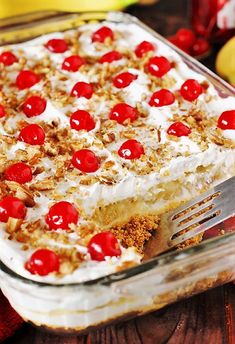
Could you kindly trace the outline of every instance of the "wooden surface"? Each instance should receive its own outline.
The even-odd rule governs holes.
[[[41,332],[27,324],[11,338],[4,343],[7,344],[105,344],[198,344],[235,344],[235,286],[231,284],[207,292],[182,301],[151,314],[134,319],[130,321],[105,328],[82,337],[61,337]],[[159,3],[148,7],[133,6],[126,11],[138,17],[160,33],[166,36],[175,33],[176,29],[186,24],[189,17],[189,10],[188,5],[190,1],[176,0],[163,0]],[[215,53],[219,48],[214,46],[214,53],[202,62],[206,64],[209,68],[213,69]]]

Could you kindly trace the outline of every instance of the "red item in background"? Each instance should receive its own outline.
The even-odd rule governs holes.
[[[0,291],[0,343],[6,339],[7,338],[14,334],[15,331],[20,328],[23,323],[23,321],[20,317],[11,307],[9,303]]]
[[[208,239],[227,233],[234,232],[235,230],[235,216],[233,216],[224,221],[216,226],[209,229],[203,234],[203,240]]]
[[[220,41],[225,42],[235,34],[235,18],[234,14],[235,8],[235,4],[234,0],[192,0],[192,25],[196,33],[212,41]]]

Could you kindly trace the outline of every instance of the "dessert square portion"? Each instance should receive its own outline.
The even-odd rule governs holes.
[[[191,70],[175,51],[135,24],[119,24],[105,22],[83,25],[77,29],[45,35],[28,42],[0,47],[0,259],[13,270],[26,278],[55,283],[80,282],[121,270],[141,262],[145,244],[159,227],[159,216],[225,179],[235,175],[235,102],[233,98],[220,96],[210,82],[203,76]],[[199,242],[201,238],[197,237],[187,244]]]

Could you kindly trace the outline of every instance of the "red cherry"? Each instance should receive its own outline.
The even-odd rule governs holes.
[[[62,53],[68,50],[68,46],[65,40],[63,39],[50,39],[45,45],[46,48],[50,51],[54,53]]]
[[[78,55],[73,55],[68,57],[63,61],[62,68],[63,69],[69,71],[74,72],[78,71],[81,66],[85,64],[85,60]]]
[[[166,74],[171,68],[171,65],[167,58],[166,58],[163,56],[157,56],[150,58],[147,64],[146,65],[147,70],[153,75],[159,78],[160,78]]]
[[[183,136],[187,136],[191,133],[191,129],[187,126],[181,122],[173,122],[175,123],[171,124],[167,131],[168,134],[171,135],[179,137]]]
[[[18,219],[24,219],[26,215],[27,210],[23,202],[19,199],[15,197],[11,196],[7,196],[0,201],[0,221],[3,222],[7,222],[9,217],[15,218]]]
[[[143,41],[137,45],[135,49],[135,53],[137,57],[141,58],[142,57],[147,53],[151,51],[154,51],[155,50],[155,46],[150,42],[146,41]]]
[[[78,110],[72,114],[70,118],[70,124],[71,128],[77,130],[77,131],[82,130],[90,131],[94,129],[96,124],[94,120],[91,115],[87,111],[83,110]]]
[[[92,96],[93,92],[93,88],[91,84],[84,82],[77,82],[74,86],[71,92],[71,96],[74,96],[78,98],[80,97],[84,97],[88,99],[90,99]]]
[[[100,28],[92,34],[92,42],[99,42],[103,43],[107,38],[110,38],[112,41],[114,38],[114,34],[112,30],[108,27],[106,26],[104,26]]]
[[[4,117],[6,114],[4,106],[0,104],[0,118]]]
[[[153,93],[150,99],[149,104],[151,106],[159,107],[173,104],[175,100],[175,98],[174,94],[170,91],[166,89],[162,89]]]
[[[122,124],[128,119],[132,122],[136,120],[137,118],[137,113],[136,109],[129,105],[124,103],[119,103],[114,106],[111,111],[109,117],[111,120],[115,120],[120,124]]]
[[[28,125],[22,129],[19,136],[19,140],[31,145],[43,145],[45,140],[45,133],[42,127],[36,124],[31,124],[29,125]]]
[[[173,44],[177,46],[178,40],[176,35],[173,35],[166,38]]]
[[[121,251],[120,246],[117,239],[116,238],[111,232],[107,231],[106,232],[102,232],[97,234],[92,237],[88,244],[87,248],[92,260],[100,261],[104,261],[106,256],[107,257],[117,257],[121,255]]]
[[[61,229],[65,229],[65,230],[69,229],[69,225],[73,223],[74,224],[76,225],[78,221],[79,217],[78,211],[76,209],[74,205],[69,202],[65,201],[61,201],[57,203],[56,203],[50,208],[48,213],[45,217],[45,220],[49,227],[49,228],[54,230]]]
[[[144,149],[141,143],[136,140],[132,139],[125,141],[121,146],[118,151],[119,156],[125,159],[131,160],[134,159],[139,159],[144,152]]]
[[[187,100],[191,102],[195,100],[203,93],[203,89],[202,87],[196,80],[192,79],[187,79],[182,85],[180,91],[181,94],[184,99]]]
[[[114,86],[118,88],[124,88],[128,86],[135,80],[138,78],[138,75],[135,75],[131,73],[127,72],[124,72],[119,74],[114,78],[113,82]]]
[[[182,42],[179,42],[178,37],[176,35],[168,37],[168,39],[169,41],[180,49],[184,51],[186,53],[190,54],[190,48],[185,46],[180,43]]]
[[[41,114],[45,111],[47,103],[45,99],[39,96],[31,96],[24,102],[23,107],[23,111],[26,115],[26,116],[30,118],[31,117],[37,116]]]
[[[60,264],[58,255],[54,252],[48,249],[39,249],[33,253],[30,258],[26,263],[25,265],[25,269],[27,270],[32,274],[36,274],[41,276],[45,276],[53,272],[58,272],[60,267]]]
[[[88,173],[96,172],[99,168],[100,166],[100,162],[99,158],[95,155],[95,153],[88,149],[81,149],[73,154],[72,161],[73,166],[83,172]]]
[[[40,81],[40,80],[39,76],[32,71],[28,70],[23,70],[22,72],[21,70],[16,79],[16,83],[17,87],[21,90],[28,88],[30,88]]]
[[[103,63],[107,62],[110,63],[114,61],[120,60],[122,58],[122,54],[117,51],[111,51],[105,54],[99,59],[99,63]]]
[[[18,58],[11,52],[7,51],[0,54],[0,63],[2,63],[6,66],[9,66],[16,62],[18,62]]]
[[[222,112],[218,120],[218,127],[224,130],[229,129],[235,130],[235,110],[229,110]]]
[[[189,29],[185,28],[182,28],[177,31],[176,36],[178,41],[181,46],[188,47],[188,48],[192,47],[196,39],[196,37],[193,31]]]
[[[21,162],[20,163],[16,163],[11,165],[7,168],[6,169],[4,173],[6,180],[13,181],[18,182],[16,183],[23,184],[29,182],[32,180],[32,171],[30,167],[26,164]]]
[[[198,56],[206,53],[210,50],[210,46],[208,41],[206,39],[202,38],[198,38],[193,45],[191,49],[193,57],[194,56]]]

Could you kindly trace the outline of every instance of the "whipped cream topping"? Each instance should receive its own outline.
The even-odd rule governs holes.
[[[6,119],[0,119],[0,143],[0,155],[10,161],[21,161],[23,154],[28,153],[27,159],[41,153],[41,146],[30,146],[17,140],[19,134],[18,125],[21,121],[55,126],[60,130],[67,129],[65,141],[91,149],[102,161],[100,169],[88,175],[95,180],[88,183],[81,182],[84,175],[75,169],[66,171],[61,179],[56,180],[54,189],[40,192],[35,198],[36,206],[28,209],[25,221],[30,223],[38,220],[45,226],[44,217],[55,200],[66,200],[78,205],[81,210],[79,225],[88,224],[97,208],[130,198],[144,196],[146,200],[153,187],[155,192],[163,190],[157,185],[184,177],[188,173],[192,174],[186,178],[194,185],[198,179],[196,171],[199,166],[207,167],[215,164],[227,166],[226,172],[229,177],[229,165],[234,166],[235,158],[233,142],[235,141],[235,130],[224,130],[220,135],[229,141],[229,146],[218,145],[213,137],[217,130],[216,124],[221,112],[235,108],[235,100],[231,97],[221,98],[213,86],[201,75],[191,70],[174,51],[135,24],[116,24],[107,22],[102,25],[107,25],[115,31],[115,39],[111,47],[107,44],[91,43],[91,35],[102,24],[90,24],[62,33],[54,33],[23,43],[0,48],[0,52],[10,49],[20,60],[24,58],[23,67],[16,63],[4,69],[4,82],[0,96],[0,103],[11,97],[15,91],[18,106],[9,110],[10,114]],[[59,281],[81,281],[114,272],[126,262],[140,263],[141,255],[133,248],[122,248],[121,257],[108,258],[102,262],[93,262],[88,258],[71,274],[59,279]],[[154,55],[165,56],[174,66],[153,90],[153,78],[144,70],[143,66],[131,65],[128,53],[133,51],[142,40],[152,41],[156,48]],[[35,248],[23,251],[20,243],[7,240],[6,224],[0,223],[0,258],[9,266],[20,274],[32,279],[57,282],[57,277],[53,275],[45,277],[33,276],[24,268],[24,264]],[[153,92],[161,88],[167,88],[176,94],[185,80],[193,78],[202,83],[207,83],[207,89],[192,103],[177,96],[174,104],[157,108],[149,105],[149,100]],[[86,59],[93,59],[93,64],[83,68],[76,72],[69,72],[61,68],[64,59],[74,53],[70,50],[60,54],[50,53],[43,45],[53,38],[77,39],[79,54]],[[167,129],[175,120],[187,119],[187,114],[194,114],[197,109],[212,121],[206,129],[208,136],[204,145],[200,144],[205,139],[197,127],[192,128],[193,135],[173,139],[167,135]],[[127,139],[128,135],[137,140],[144,146],[147,158],[151,157],[153,153],[157,155],[157,161],[150,164],[146,170],[146,160],[134,161],[126,161],[117,154],[119,148]],[[144,116],[138,119],[138,125],[134,123],[125,126],[117,123],[109,123],[109,114],[112,107],[119,102],[124,102],[138,109]],[[43,172],[36,174],[31,182],[27,184],[29,188],[35,183],[55,176],[58,170],[58,165],[65,161],[55,154],[52,158],[43,155],[34,165],[35,169],[43,166]],[[44,64],[45,71],[41,66],[40,70],[45,75],[39,82],[29,89],[19,91],[15,88],[14,83],[20,69],[37,69],[40,63]],[[42,95],[47,101],[46,110],[38,117],[27,118],[19,106],[30,93]],[[95,128],[89,132],[82,131],[78,132],[70,128],[70,114],[79,109],[84,109],[90,112],[96,123]],[[95,89],[92,99],[80,98],[68,99],[74,84],[79,81],[94,83]],[[112,79],[123,70],[139,76],[127,87],[120,90],[113,85]],[[123,53],[123,58],[112,63],[112,69],[98,62],[98,58],[111,50],[117,50]],[[78,234],[73,232],[74,238],[70,236],[67,246],[75,248],[86,255],[87,251],[86,247],[77,245]],[[109,78],[99,87],[102,71],[109,73]],[[15,144],[7,144],[2,136],[9,136],[15,140]],[[104,138],[112,134],[115,136],[114,140],[106,142]],[[44,148],[50,150],[54,147],[46,140]],[[108,170],[104,162],[112,163],[112,168]],[[48,243],[53,246],[61,244],[55,242]]]

